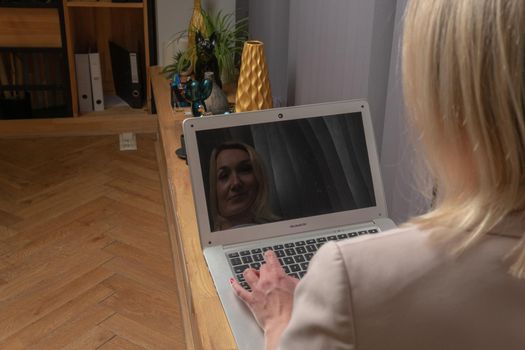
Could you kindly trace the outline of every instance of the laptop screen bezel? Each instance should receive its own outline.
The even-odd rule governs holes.
[[[183,127],[188,164],[190,169],[191,180],[198,227],[202,247],[233,244],[270,238],[298,233],[351,225],[358,223],[369,222],[376,218],[388,217],[380,169],[372,123],[367,102],[363,100],[352,100],[272,109],[257,111],[238,113],[222,116],[209,116],[197,118],[189,118],[184,120]],[[198,150],[197,135],[198,131],[281,121],[342,114],[350,114],[357,112],[361,113],[372,180],[376,206],[307,217],[219,231],[211,231],[200,157]]]

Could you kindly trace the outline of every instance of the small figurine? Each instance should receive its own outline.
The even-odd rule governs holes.
[[[187,76],[180,76],[177,72],[173,76],[171,83],[172,107],[187,107],[191,105],[184,97],[185,86],[187,81]]]
[[[207,38],[204,37],[201,32],[198,31],[196,34],[196,46],[195,44],[196,53],[195,76],[196,80],[200,81],[204,79],[205,72],[209,71],[214,73],[216,83],[222,90],[222,83],[220,77],[219,65],[217,58],[215,54],[216,40],[216,33],[214,32]]]
[[[206,106],[204,101],[210,96],[212,89],[213,81],[210,79],[205,79],[201,81],[193,80],[189,78],[186,84],[184,96],[187,100],[191,102],[192,113],[194,117],[199,117],[205,114],[207,110]]]

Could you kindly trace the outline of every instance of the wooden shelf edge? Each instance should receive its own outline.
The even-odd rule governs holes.
[[[144,2],[136,3],[120,3],[106,2],[84,1],[69,1],[65,2],[65,6],[71,8],[135,8],[140,9],[144,8]]]
[[[156,115],[120,115],[118,116],[106,116],[67,118],[35,119],[13,120],[0,120],[0,138],[17,138],[40,137],[79,136],[98,135],[112,135],[127,132],[133,132],[139,134],[154,134],[158,133],[158,120]]]

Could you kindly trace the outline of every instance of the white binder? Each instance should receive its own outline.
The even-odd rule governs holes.
[[[91,84],[93,100],[93,107],[95,111],[104,111],[104,100],[102,82],[100,63],[100,58],[99,53],[90,53],[89,56],[90,69],[91,79]]]
[[[77,84],[79,107],[79,113],[87,113],[93,111],[93,100],[92,95],[91,80],[89,58],[88,54],[75,54],[75,68],[76,72]]]

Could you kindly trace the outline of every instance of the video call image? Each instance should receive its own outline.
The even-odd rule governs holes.
[[[301,119],[219,129],[198,131],[197,138],[211,230],[218,231],[278,221],[376,206],[361,113],[353,113],[314,118]]]

